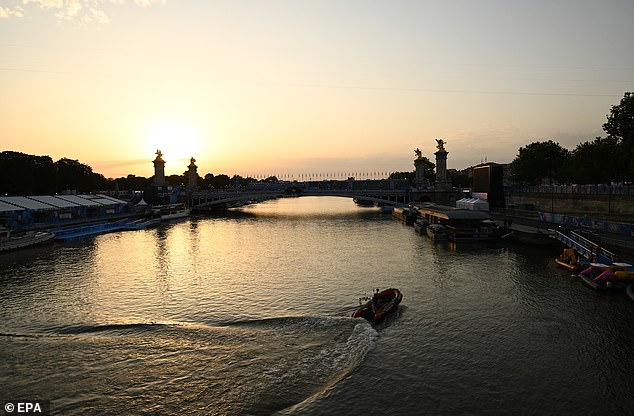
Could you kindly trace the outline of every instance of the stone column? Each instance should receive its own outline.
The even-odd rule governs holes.
[[[162,157],[162,153],[159,149],[155,152],[157,156],[153,162],[155,174],[154,172],[153,186],[158,187],[162,187],[166,186],[165,176],[164,172],[165,162]]]
[[[198,180],[197,167],[195,164],[196,160],[192,157],[190,160],[190,164],[188,167],[188,187],[191,191],[192,190],[197,188]]]
[[[424,173],[425,165],[425,160],[422,156],[422,152],[417,148],[415,152],[418,157],[414,160],[415,170],[415,183],[416,189],[420,189],[424,188],[428,186],[428,182],[426,178]]]
[[[448,180],[447,169],[447,157],[448,153],[444,147],[445,141],[441,139],[436,139],[437,143],[437,147],[438,151],[434,153],[436,157],[436,181],[435,185],[437,189],[450,189],[450,184]]]

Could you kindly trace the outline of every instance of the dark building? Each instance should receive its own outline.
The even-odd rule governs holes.
[[[503,165],[493,163],[489,163],[484,165],[473,167],[473,189],[472,193],[474,197],[487,201],[490,207],[504,208],[505,204],[503,182],[504,172]]]

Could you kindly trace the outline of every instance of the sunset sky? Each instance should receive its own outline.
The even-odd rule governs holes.
[[[154,152],[161,148],[167,162],[166,174],[182,174],[193,155],[201,173],[254,175],[329,172],[413,170],[414,148],[433,161],[437,137],[447,141],[448,167],[461,169],[483,161],[511,162],[521,145],[551,139],[572,150],[578,143],[603,135],[602,126],[612,105],[618,104],[625,91],[634,91],[634,1],[537,0],[521,1],[231,0],[75,0],[1,0],[0,9],[0,149],[76,159],[108,177],[152,176]]]

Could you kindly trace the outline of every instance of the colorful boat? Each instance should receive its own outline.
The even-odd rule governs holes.
[[[563,267],[573,272],[578,272],[581,268],[579,262],[579,258],[577,252],[574,248],[568,248],[562,251],[564,252],[560,256],[554,259],[555,263],[562,267]]]
[[[402,299],[402,294],[398,289],[390,288],[382,291],[377,290],[371,298],[360,298],[360,304],[364,299],[368,301],[359,307],[352,315],[355,318],[364,318],[370,321],[376,322],[384,318],[386,314],[396,310]]]
[[[579,273],[579,276],[586,285],[598,291],[620,291],[625,289],[630,281],[617,278],[613,266],[601,263],[591,263],[588,268]]]

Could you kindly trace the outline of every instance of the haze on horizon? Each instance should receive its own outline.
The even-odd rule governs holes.
[[[0,6],[0,124],[3,150],[77,159],[108,177],[151,176],[154,151],[161,148],[167,161],[166,175],[184,172],[191,156],[196,157],[199,173],[260,174],[412,170],[415,147],[432,160],[437,137],[443,137],[449,152],[448,167],[459,169],[487,161],[511,162],[520,147],[534,141],[551,139],[572,150],[578,143],[605,135],[601,128],[612,105],[618,104],[624,92],[634,90],[633,2],[573,0],[520,2],[498,1],[300,1],[282,0],[252,1],[99,0],[66,2],[45,0],[5,0]]]

